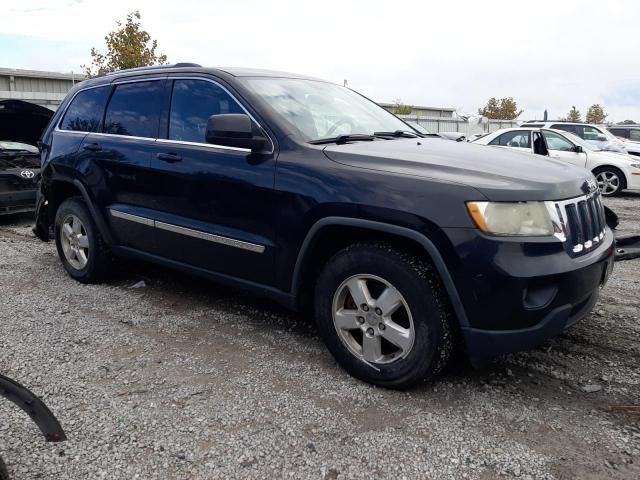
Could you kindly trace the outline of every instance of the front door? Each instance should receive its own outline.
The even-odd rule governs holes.
[[[541,130],[549,152],[549,157],[567,162],[583,168],[586,166],[587,154],[583,152],[576,152],[576,145],[571,142],[567,139],[559,134],[548,130]]]
[[[168,78],[172,92],[165,124],[166,130],[156,144],[156,149],[151,159],[153,178],[152,186],[155,200],[156,238],[159,254],[172,260],[219,273],[263,284],[272,284],[273,278],[274,240],[274,191],[275,155],[256,155],[245,149],[211,145],[205,141],[206,124],[210,115],[247,112],[222,84],[203,78]]]

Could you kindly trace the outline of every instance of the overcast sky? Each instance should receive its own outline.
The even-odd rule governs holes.
[[[589,104],[602,103],[613,122],[631,118],[640,122],[640,0],[601,1],[569,0],[519,2],[511,1],[406,1],[211,0],[207,1],[185,0],[162,2],[155,0],[21,0],[6,2],[0,24],[0,67],[80,72],[80,64],[89,63],[90,47],[103,48],[103,37],[130,11],[139,9],[145,27],[172,61],[191,61],[210,66],[238,66],[274,69],[308,74],[340,83],[347,78],[349,86],[379,102],[391,102],[398,98],[409,104],[454,107],[464,112],[474,112],[492,96],[513,96],[524,111],[521,119],[540,118],[546,107],[552,119],[566,114],[573,104],[585,114]]]

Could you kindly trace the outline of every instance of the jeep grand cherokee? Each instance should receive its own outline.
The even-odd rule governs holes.
[[[113,256],[136,257],[264,294],[292,308],[313,307],[320,334],[337,361],[354,376],[380,386],[402,389],[434,376],[446,365],[456,344],[463,344],[474,365],[498,354],[529,348],[564,330],[589,313],[612,266],[613,237],[605,224],[601,199],[592,174],[584,169],[538,156],[425,137],[398,118],[352,90],[324,81],[292,74],[238,69],[207,69],[190,63],[117,72],[82,82],[71,91],[43,136],[42,181],[38,199],[36,232],[45,240],[52,224],[58,253],[68,274],[81,282],[98,282],[107,276]]]

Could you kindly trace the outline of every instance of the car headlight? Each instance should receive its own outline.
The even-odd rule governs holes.
[[[467,208],[477,227],[486,234],[506,236],[550,236],[555,234],[552,219],[544,202],[467,202]]]
[[[634,163],[630,164],[630,166],[636,168],[640,169],[640,163]]]

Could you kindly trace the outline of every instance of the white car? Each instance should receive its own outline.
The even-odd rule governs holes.
[[[626,144],[606,129],[606,128],[596,125],[577,122],[555,121],[540,122],[536,121],[529,121],[522,124],[523,127],[552,129],[565,131],[574,134],[599,150],[616,152],[621,153],[629,153]]]
[[[563,131],[522,126],[522,127],[499,130],[474,141],[475,144],[495,146],[502,148],[515,148],[571,163],[588,169],[593,172],[603,195],[610,196],[619,195],[624,189],[640,190],[640,159],[623,154],[600,150],[571,133]]]

